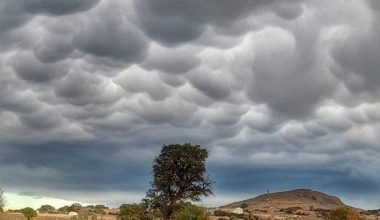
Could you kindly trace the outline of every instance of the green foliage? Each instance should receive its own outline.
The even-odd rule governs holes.
[[[207,214],[203,208],[190,204],[186,204],[178,211],[173,214],[173,219],[176,220],[208,220],[209,218]]]
[[[4,195],[4,191],[0,188],[0,212],[3,212],[3,209],[6,203],[6,200]]]
[[[49,205],[43,205],[37,210],[41,213],[53,213],[55,212],[55,208],[53,206]]]
[[[360,213],[353,209],[348,207],[340,207],[336,209],[335,209],[330,212],[329,219],[332,220],[361,220],[365,219],[360,215]]]
[[[65,214],[69,212],[70,207],[68,206],[64,206],[62,207],[57,210],[59,212],[57,213]]]
[[[97,213],[101,211],[97,210],[98,209],[102,208],[100,205],[97,209],[96,206],[92,206],[83,207],[82,206],[78,212],[77,210],[78,216],[75,216],[71,217],[71,220],[95,220],[97,219],[97,215],[95,215],[100,213]],[[74,205],[74,207],[77,207],[77,205]],[[101,212],[100,214],[102,214]]]
[[[153,181],[151,184],[151,189],[147,192],[146,201],[150,208],[157,209],[161,211],[164,220],[168,220],[175,211],[179,209],[181,201],[189,200],[198,201],[201,196],[207,196],[212,193],[211,185],[212,183],[206,174],[205,161],[208,156],[208,152],[206,149],[202,149],[199,145],[183,144],[173,144],[171,145],[164,145],[159,156],[155,158],[153,166]]]
[[[120,211],[117,218],[119,220],[151,220],[154,218],[153,214],[149,212],[143,204],[124,204],[119,207]]]
[[[78,203],[73,203],[70,207],[69,206],[67,211],[70,212],[77,212],[77,213],[82,209],[82,205]]]
[[[104,214],[104,211],[102,210],[107,209],[109,208],[104,205],[89,205],[84,208],[88,209],[91,212],[98,214]]]
[[[27,220],[32,220],[32,218],[37,216],[37,212],[33,209],[29,207],[27,207],[25,208],[20,210],[20,212],[24,215]]]
[[[78,203],[73,203],[68,209],[69,212],[78,212],[82,209],[82,205]]]

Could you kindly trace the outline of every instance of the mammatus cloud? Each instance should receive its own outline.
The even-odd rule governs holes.
[[[6,190],[17,193],[28,191],[41,196],[60,197],[71,201],[102,202],[116,206],[120,202],[138,200],[149,186],[151,162],[162,144],[191,142],[206,146],[210,152],[209,171],[215,182],[216,198],[208,204],[220,204],[233,193],[242,199],[261,193],[270,187],[273,191],[298,187],[311,187],[344,197],[353,204],[376,209],[378,204],[359,201],[371,201],[380,194],[379,159],[380,106],[379,93],[379,19],[380,7],[377,1],[293,1],[211,0],[199,1],[167,0],[110,1],[100,0],[60,1],[29,1],[13,0],[0,2],[0,186]]]

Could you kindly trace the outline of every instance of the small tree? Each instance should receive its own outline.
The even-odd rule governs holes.
[[[363,220],[362,215],[361,217],[360,213],[353,209],[348,207],[340,207],[336,209],[335,209],[330,212],[329,219],[332,220]]]
[[[188,203],[187,203],[178,211],[173,214],[173,219],[176,220],[208,220],[209,218],[209,216],[208,216],[203,208],[195,206],[195,205]]]
[[[82,205],[78,203],[73,203],[68,209],[69,212],[77,212],[77,213],[82,209]]]
[[[35,217],[37,216],[37,212],[33,209],[29,207],[22,209],[19,211],[24,215],[27,220],[32,220],[34,216]]]
[[[190,200],[195,201],[199,201],[201,196],[207,196],[212,193],[211,181],[206,174],[205,161],[208,156],[208,152],[206,149],[202,149],[199,145],[183,144],[173,144],[171,145],[164,145],[159,156],[155,158],[153,166],[153,180],[151,184],[151,188],[148,192],[145,200],[151,208],[160,210],[161,213],[164,220],[169,220],[173,213],[179,209],[181,202]]]
[[[5,196],[4,197],[4,192],[1,188],[0,191],[0,212],[3,212],[3,209],[6,203]]]
[[[50,213],[55,212],[55,208],[53,206],[49,205],[43,205],[37,210],[41,213]]]

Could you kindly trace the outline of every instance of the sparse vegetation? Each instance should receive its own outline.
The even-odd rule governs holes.
[[[239,206],[243,209],[244,209],[248,207],[248,204],[244,203],[243,203]]]
[[[331,211],[329,216],[329,220],[361,220],[365,219],[360,215],[360,213],[353,209],[348,207],[340,207]]]
[[[297,210],[302,209],[301,207],[287,207],[289,208],[280,209],[280,212],[284,212],[288,214],[295,214]]]
[[[227,212],[226,212],[222,210],[218,209],[214,211],[214,216],[228,216]]]

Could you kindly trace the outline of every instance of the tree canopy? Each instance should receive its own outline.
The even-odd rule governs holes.
[[[32,208],[28,207],[25,208],[20,210],[20,212],[24,215],[27,220],[32,220],[32,218],[37,216],[37,212]]]
[[[175,211],[179,209],[179,205],[184,201],[198,201],[201,196],[207,196],[212,193],[212,182],[206,174],[206,169],[205,162],[208,157],[208,151],[200,146],[188,144],[178,144],[164,145],[161,150],[160,154],[155,158],[153,166],[153,180],[151,183],[151,188],[148,192],[145,200],[151,208],[158,209],[161,211],[164,220],[168,220]]]
[[[55,208],[53,206],[49,205],[43,205],[37,210],[41,213],[51,213],[55,211]]]
[[[82,209],[82,205],[79,203],[73,203],[68,209],[69,212],[78,212]]]

